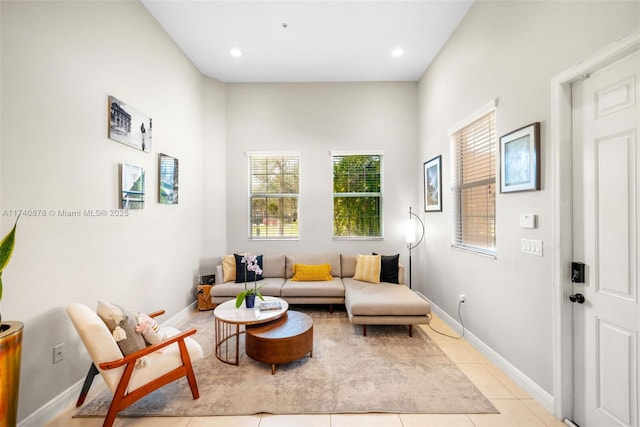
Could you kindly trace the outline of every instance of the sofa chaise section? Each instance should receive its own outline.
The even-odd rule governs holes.
[[[429,303],[403,284],[391,284],[387,283],[373,284],[359,281],[352,278],[342,278],[345,289],[345,305],[351,324],[363,326],[363,335],[366,335],[366,325],[408,325],[410,335],[412,335],[412,326],[416,324],[428,324],[430,320],[431,307]]]

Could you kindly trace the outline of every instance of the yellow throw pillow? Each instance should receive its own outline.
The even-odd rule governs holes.
[[[357,255],[355,272],[353,278],[357,280],[364,281],[376,284],[380,284],[381,256],[379,255]]]
[[[236,264],[234,255],[227,255],[223,257],[222,261],[223,277],[223,283],[236,280]]]
[[[330,281],[334,278],[331,275],[331,264],[310,265],[300,264],[295,263],[292,268],[294,275],[292,279],[294,281]]]

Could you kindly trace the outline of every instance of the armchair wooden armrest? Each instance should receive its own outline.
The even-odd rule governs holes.
[[[154,318],[159,316],[165,314],[165,310],[159,310],[157,311],[156,311],[149,313],[148,314],[149,317]]]
[[[105,370],[117,368],[131,363],[135,366],[135,361],[142,357],[154,352],[162,348],[170,345],[176,342],[180,341],[180,343],[184,344],[184,339],[188,336],[195,334],[198,331],[194,328],[192,328],[168,339],[160,343],[146,347],[136,352],[130,354],[121,359],[108,362],[100,363],[100,368]],[[181,345],[180,351],[183,351]]]

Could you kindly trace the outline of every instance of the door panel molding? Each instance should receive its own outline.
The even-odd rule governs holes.
[[[638,361],[636,352],[637,344],[637,333],[596,316],[596,346],[597,350],[596,377],[596,404],[600,411],[623,426],[630,426],[637,425],[636,415],[638,410],[636,365]],[[604,362],[605,353],[610,357],[613,352],[619,358],[613,363],[617,369],[606,368],[613,364]],[[619,384],[624,384],[625,394],[611,398],[611,390],[620,390]]]
[[[622,80],[596,91],[594,106],[595,106],[595,118],[599,118],[619,111],[634,106],[636,101],[636,90],[635,86],[636,82],[635,75],[631,75]]]
[[[595,192],[595,251],[596,261],[594,266],[595,272],[595,288],[597,292],[635,302],[637,297],[636,272],[636,249],[637,245],[636,230],[636,185],[637,167],[635,129],[623,132],[599,137],[594,142]],[[616,256],[614,250],[621,245],[626,246],[627,258],[623,259]],[[608,205],[622,208],[608,215],[605,209]],[[610,284],[624,284],[624,287],[613,288]]]

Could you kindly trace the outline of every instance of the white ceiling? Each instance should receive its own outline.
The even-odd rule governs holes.
[[[417,81],[453,32],[472,4],[474,0],[352,1],[310,1],[302,0],[290,1],[200,0],[142,0],[143,4],[201,72],[224,82],[312,82],[335,81]],[[399,47],[405,50],[402,57],[391,57],[391,50]],[[243,54],[238,58],[232,57],[229,52],[233,48],[239,48]]]

